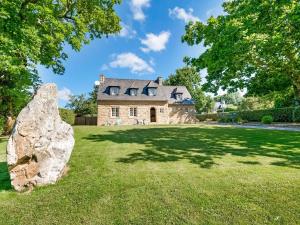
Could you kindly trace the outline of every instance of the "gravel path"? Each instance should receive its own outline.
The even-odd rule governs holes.
[[[280,130],[293,131],[300,132],[300,127],[286,127],[280,126],[264,125],[232,125],[230,126],[245,128],[253,128],[258,129],[275,130]]]
[[[280,130],[293,131],[300,132],[300,124],[298,123],[292,123],[288,124],[282,123],[275,123],[270,125],[266,125],[259,123],[240,124],[229,124],[213,122],[207,122],[203,124],[210,125],[225,126],[241,128],[250,128],[257,129],[276,130]]]

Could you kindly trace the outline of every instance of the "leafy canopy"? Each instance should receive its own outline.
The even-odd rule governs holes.
[[[98,86],[95,85],[93,89],[88,95],[88,97],[87,98],[85,94],[71,96],[69,102],[66,106],[67,108],[71,109],[75,112],[77,116],[92,115],[98,114],[97,113],[97,98]]]
[[[175,74],[171,74],[165,81],[164,83],[167,85],[179,85],[186,86],[192,97],[195,101],[196,103],[196,107],[197,111],[202,111],[205,106],[206,102],[206,97],[201,87],[201,79],[200,75],[195,68],[191,67],[185,67],[176,70]]]
[[[64,74],[63,60],[67,59],[67,55],[64,51],[64,45],[70,45],[74,50],[79,51],[84,44],[88,44],[90,40],[103,37],[120,31],[119,18],[116,14],[114,8],[115,4],[120,4],[120,0],[54,0],[2,0],[0,10],[0,114],[7,115],[16,115],[20,109],[24,106],[30,97],[30,92],[39,82],[36,69],[36,65],[40,64],[52,69],[57,74]]]
[[[112,34],[120,30],[119,19],[114,10],[114,5],[121,2],[118,0],[58,0],[54,1],[50,0],[1,0],[0,23],[1,35],[0,37],[1,49],[0,67],[3,72],[15,73],[19,71],[22,67],[26,67],[31,64],[41,64],[52,68],[55,73],[61,74],[65,71],[61,61],[66,59],[67,55],[63,50],[64,44],[69,44],[74,50],[79,51],[82,46],[95,38],[100,38],[104,35]]]
[[[207,50],[197,58],[186,58],[187,62],[195,67],[199,70],[207,68],[208,73],[207,82],[204,86],[206,90],[216,93],[220,87],[234,92],[238,89],[248,88],[249,93],[262,95],[276,91],[288,92],[291,87],[294,91],[295,96],[300,97],[300,0],[231,0],[223,3],[225,14],[217,17],[212,17],[208,19],[207,23],[198,22],[187,25],[185,34],[181,40],[191,45],[203,43]]]

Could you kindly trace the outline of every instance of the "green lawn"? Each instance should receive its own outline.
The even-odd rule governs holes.
[[[31,193],[17,193],[10,189],[5,160],[5,140],[0,138],[0,224],[63,224],[204,224],[300,224],[300,132],[274,131],[202,126],[162,126],[160,127],[75,127],[76,144],[70,163],[70,170],[67,176],[55,185],[37,188]]]

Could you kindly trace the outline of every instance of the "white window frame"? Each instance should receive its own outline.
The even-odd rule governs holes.
[[[110,95],[115,96],[119,94],[120,90],[120,88],[118,87],[110,87]]]
[[[155,88],[148,88],[148,95],[151,96],[156,96],[157,94],[157,89]]]
[[[138,111],[137,107],[130,107],[129,110],[129,117],[137,117],[138,115]]]
[[[112,106],[111,109],[111,117],[114,118],[119,118],[120,116],[120,107],[116,106]]]
[[[178,100],[182,101],[183,99],[183,94],[181,93],[176,93],[176,100]]]
[[[130,96],[137,96],[137,92],[138,90],[133,88],[131,89],[130,90]],[[132,94],[133,93],[135,94]]]

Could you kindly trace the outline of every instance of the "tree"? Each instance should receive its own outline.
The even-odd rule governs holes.
[[[227,93],[223,95],[217,96],[215,97],[215,101],[222,102],[220,101],[225,101],[226,104],[237,105],[243,100],[243,98],[239,92],[236,92],[232,93]]]
[[[270,100],[266,98],[262,97],[246,97],[239,103],[238,110],[244,111],[245,110],[256,110],[272,108],[274,105],[273,101]]]
[[[205,101],[206,97],[204,93],[201,88],[201,78],[199,74],[194,67],[184,67],[184,68],[178,69],[176,70],[175,74],[171,74],[165,81],[164,83],[167,85],[179,85],[186,86],[192,97],[195,101],[196,103],[196,107],[197,111],[201,111],[204,107],[205,105]]]
[[[215,102],[213,98],[208,95],[207,97],[206,95],[205,102],[205,103],[202,111],[206,113],[210,113],[214,110],[215,104]]]
[[[121,0],[95,0],[91,1],[81,0],[58,0],[54,1],[50,0],[2,0],[0,11],[0,113],[5,115],[12,114],[16,115],[14,110],[23,104],[18,104],[18,100],[27,102],[25,94],[37,84],[37,77],[36,65],[40,64],[52,69],[57,74],[63,74],[64,70],[63,61],[67,59],[67,55],[64,51],[64,47],[67,43],[76,51],[80,50],[83,44],[88,44],[90,40],[103,37],[120,31],[119,19],[114,10],[115,4],[119,4]]]
[[[92,115],[98,114],[97,113],[97,100],[98,86],[95,85],[93,89],[88,95],[88,97],[87,98],[85,94],[71,96],[69,102],[66,106],[67,108],[71,109],[75,112],[77,116]]]
[[[197,58],[187,58],[185,59],[188,64],[194,66],[199,70],[207,68],[208,74],[205,89],[216,93],[220,87],[232,91],[239,89],[247,88],[250,94],[257,94],[262,95],[270,93],[274,91],[281,91],[285,92],[291,87],[294,91],[295,96],[299,101],[300,97],[300,5],[298,0],[291,0],[287,1],[281,0],[231,0],[223,3],[225,14],[217,17],[210,17],[206,23],[199,22],[191,23],[186,26],[186,34],[182,37],[182,41],[192,45],[203,43],[207,50]]]

